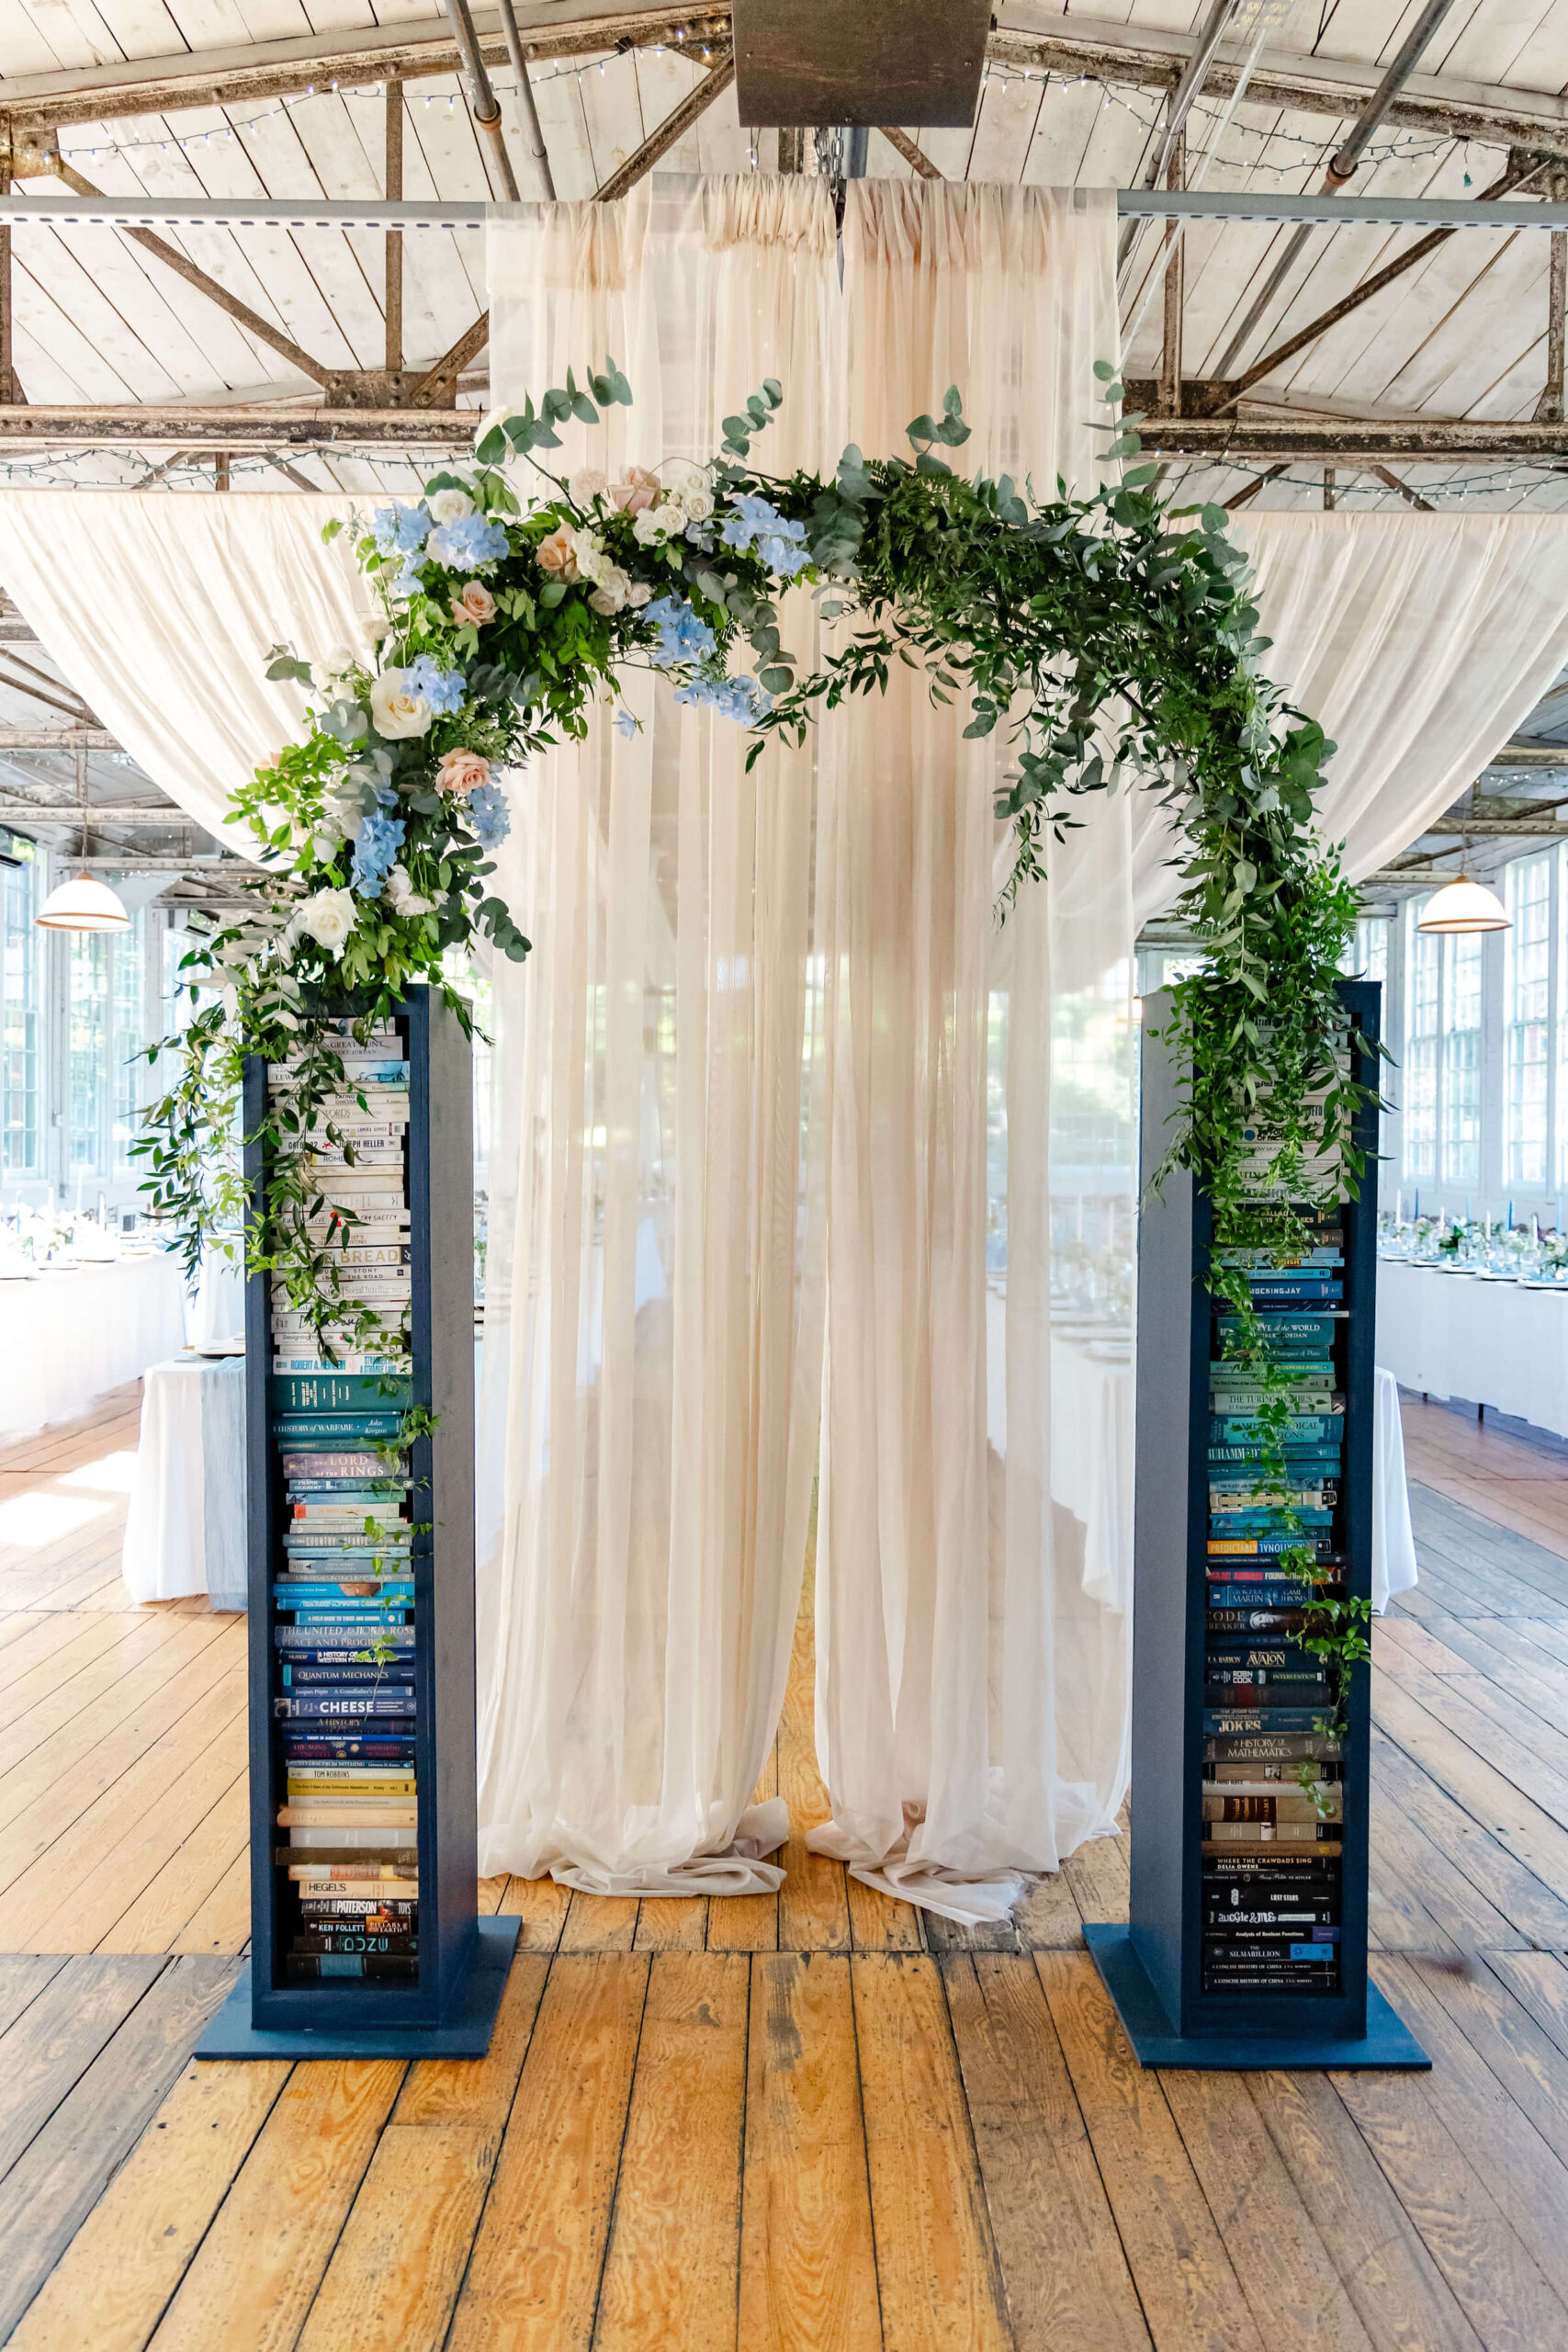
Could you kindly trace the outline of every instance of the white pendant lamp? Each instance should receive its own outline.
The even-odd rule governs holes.
[[[73,878],[59,884],[47,897],[36,919],[36,926],[63,931],[94,933],[122,932],[130,927],[130,917],[119,898],[107,884],[94,878],[85,866]],[[85,862],[89,846],[88,775],[85,751],[78,745],[76,755],[76,786],[81,807],[81,854]]]
[[[83,933],[111,933],[129,929],[130,918],[117,894],[107,885],[85,871],[59,885],[47,897],[35,921],[39,927]]]
[[[1494,891],[1462,875],[1433,894],[1416,925],[1420,933],[1450,935],[1466,935],[1505,930],[1512,926],[1504,906]]]

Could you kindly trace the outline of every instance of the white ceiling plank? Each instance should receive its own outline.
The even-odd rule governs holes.
[[[698,170],[705,174],[744,175],[750,171],[750,133],[739,123],[738,99],[733,84],[716,98],[694,126],[699,154]],[[661,168],[671,168],[667,161],[661,158]]]
[[[322,181],[322,170],[328,171],[345,197],[374,198],[380,190],[346,115],[344,103],[333,93],[292,105],[283,113],[258,124],[246,141],[252,160],[268,191],[333,195],[340,189]],[[341,234],[298,232],[292,240],[337,333],[359,367],[380,366],[384,351],[383,316],[378,297],[372,295],[354,251]],[[314,356],[319,345],[307,345]]]
[[[605,61],[605,70],[579,74],[573,85],[580,101],[596,185],[603,185],[637,150],[643,139],[643,113],[636,56],[629,54]],[[676,59],[673,71],[682,85],[682,96],[693,78],[693,70]],[[664,64],[663,58],[649,63]]]
[[[1051,77],[1045,84],[1024,177],[1036,185],[1066,187],[1080,180],[1082,158],[1100,112],[1100,93],[1094,85]],[[939,137],[964,138],[964,133],[930,133],[924,141],[935,160],[940,160],[934,142]]]
[[[261,227],[236,232],[194,226],[170,235],[204,270],[265,316],[275,321],[296,343],[329,367],[350,367],[356,363],[293,239],[287,232]],[[130,156],[137,180],[150,194],[209,193],[226,197],[270,193],[250,148],[265,158],[275,128],[293,139],[288,125],[263,119],[235,130],[235,137],[186,152],[137,151]],[[268,353],[262,372],[298,388],[300,380],[278,355]],[[204,127],[217,127],[223,119],[214,113],[204,119]]]
[[[1447,22],[1424,62],[1428,71],[1445,72],[1458,78],[1513,83],[1521,57],[1539,34],[1548,11],[1544,0],[1485,0],[1485,6],[1474,9],[1466,24],[1446,41],[1441,36],[1449,31]]]
[[[563,74],[558,64],[544,63],[535,83],[536,102],[559,199],[582,200],[592,197],[600,182],[596,179],[583,105],[575,75]]]
[[[71,370],[62,353],[35,334],[28,307],[19,301],[14,334],[15,365],[27,398],[34,401],[82,404],[89,396],[85,387]]]
[[[40,12],[22,0],[13,0],[0,11],[0,62],[7,74],[90,67],[117,61],[120,53],[90,5],[85,8],[86,24],[79,23],[73,6],[62,5]]]
[[[1037,78],[1027,82],[1014,76],[1004,84],[1000,78],[988,74],[983,79],[967,175],[976,180],[1017,184],[1021,179],[1029,155],[1043,101],[1043,83]]]
[[[143,353],[128,348],[122,324],[110,313],[63,245],[50,253],[40,245],[28,259],[13,257],[13,281],[17,321],[82,383],[86,401],[120,404],[148,398],[141,386],[157,372],[145,368]],[[48,277],[39,266],[47,261]]]

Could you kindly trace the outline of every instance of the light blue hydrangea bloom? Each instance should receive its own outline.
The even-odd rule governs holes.
[[[378,808],[363,817],[352,863],[352,885],[361,897],[378,898],[388,875],[397,859],[406,833],[403,820],[387,817]]]
[[[409,691],[424,696],[437,716],[451,715],[462,707],[465,696],[465,678],[461,669],[441,670],[432,655],[423,653],[402,671],[403,681]]]
[[[725,518],[721,535],[725,544],[742,550],[754,546],[762,561],[780,577],[792,578],[810,562],[804,523],[784,520],[768,500],[754,494],[739,494],[731,499],[732,512]]]
[[[427,507],[422,503],[413,506],[395,505],[376,509],[372,520],[372,530],[378,548],[385,554],[399,553],[411,557],[423,551],[433,526],[433,518]]]
[[[615,732],[626,740],[633,740],[638,731],[637,721],[631,713],[622,708],[617,713],[612,723]]]
[[[703,660],[713,651],[716,641],[713,631],[689,602],[666,595],[653,601],[645,607],[641,617],[655,628],[658,639],[649,655],[655,666],[664,668]]]
[[[428,549],[429,557],[451,569],[474,571],[506,556],[510,545],[505,526],[477,510],[436,527],[431,534]]]
[[[754,726],[766,717],[773,706],[773,698],[749,673],[718,679],[699,673],[673,690],[676,702],[710,707],[740,726]]]
[[[468,820],[478,840],[485,847],[494,847],[505,839],[510,830],[510,817],[504,795],[499,786],[491,782],[476,787],[467,795],[464,806]]]

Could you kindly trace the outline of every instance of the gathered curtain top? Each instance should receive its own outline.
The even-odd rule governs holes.
[[[612,202],[522,203],[492,207],[491,221],[528,223],[538,238],[531,257],[518,242],[491,238],[490,245],[491,296],[523,295],[540,285],[570,291],[621,291],[638,275],[649,242],[682,245],[719,253],[741,247],[773,248],[819,259],[833,252],[838,232],[829,184],[818,176],[759,175],[665,175],[641,182],[625,198]],[[508,256],[515,256],[517,283],[505,282]]]

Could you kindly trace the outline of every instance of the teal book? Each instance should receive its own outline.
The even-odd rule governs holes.
[[[331,1413],[281,1412],[275,1410],[272,1419],[272,1433],[283,1448],[302,1450],[328,1445],[351,1445],[372,1440],[395,1438],[401,1429],[402,1413],[397,1409]]]
[[[330,1372],[276,1374],[270,1380],[270,1400],[275,1412],[320,1414],[406,1408],[412,1403],[412,1380],[407,1374]]]

